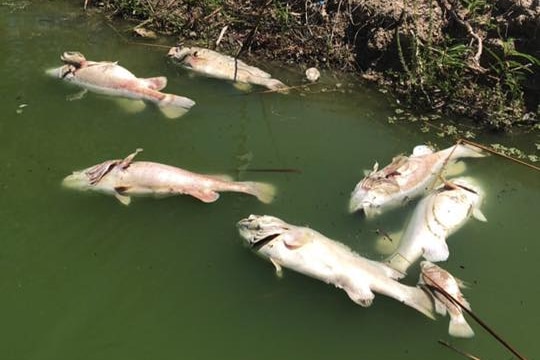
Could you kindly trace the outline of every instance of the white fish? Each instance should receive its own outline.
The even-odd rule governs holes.
[[[100,61],[102,62],[89,61],[79,52],[66,52],[60,57],[65,64],[60,67],[47,70],[47,74],[79,86],[87,90],[102,94],[150,102],[156,104],[166,117],[175,118],[183,115],[196,103],[192,100],[181,96],[160,92],[166,85],[168,80],[164,77],[138,78],[128,70],[114,62]]]
[[[436,312],[444,316],[448,312],[450,319],[449,327],[448,331],[451,336],[468,338],[474,336],[474,332],[464,317],[461,307],[450,300],[436,289],[441,287],[446,293],[450,295],[470,311],[471,307],[459,289],[464,287],[463,282],[453,277],[449,272],[434,264],[428,261],[423,261],[420,263],[421,269],[419,280],[419,285],[426,285],[429,290],[433,295],[435,300]]]
[[[429,295],[419,288],[403,285],[396,280],[400,274],[382,263],[367,259],[355,253],[345,245],[330,239],[310,228],[291,225],[275,217],[251,215],[247,218],[243,219],[237,223],[240,234],[251,248],[257,253],[273,263],[279,275],[282,270],[282,266],[333,285],[344,290],[353,302],[365,307],[370,306],[374,298],[374,292],[380,293],[393,298],[419,311],[428,317],[433,318],[433,304]]]
[[[409,157],[402,155],[393,158],[392,163],[378,171],[378,162],[374,165],[373,170],[358,183],[352,193],[349,204],[349,212],[363,210],[367,218],[381,214],[385,210],[400,206],[434,188],[438,181],[438,177],[446,163],[452,164],[456,159],[466,157],[481,157],[485,156],[480,149],[466,144],[458,144],[447,149],[436,152],[424,145],[416,146]]]
[[[403,273],[422,256],[429,261],[437,262],[447,260],[449,253],[446,238],[464,225],[467,220],[472,216],[481,221],[487,221],[479,208],[483,199],[483,192],[472,178],[455,178],[447,183],[440,186],[418,203],[398,245],[397,250],[385,261],[393,268]]]
[[[142,149],[136,151],[122,160],[109,160],[80,171],[75,171],[63,180],[63,186],[83,191],[89,190],[112,195],[125,205],[129,204],[132,196],[153,196],[158,197],[187,194],[207,203],[216,201],[219,197],[219,192],[240,192],[256,196],[261,202],[268,203],[272,201],[275,193],[275,188],[269,184],[257,182],[236,182],[221,176],[211,176],[194,173],[180,168],[153,162],[133,161],[133,159]]]
[[[248,65],[242,61],[206,48],[192,47],[173,47],[168,51],[168,56],[178,61],[185,67],[198,73],[211,77],[243,83],[259,85],[272,90],[278,90],[287,88],[287,86],[267,73],[256,67]]]

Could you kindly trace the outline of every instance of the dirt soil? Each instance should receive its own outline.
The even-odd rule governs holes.
[[[102,0],[89,0],[89,6],[100,8],[110,15],[132,19],[137,28],[177,36],[179,44],[203,46],[244,58],[254,57],[304,67],[316,66],[325,69],[354,72],[363,78],[389,88],[411,108],[463,115],[477,120],[494,129],[508,129],[515,125],[538,126],[540,84],[540,0],[410,0],[406,1],[364,0],[335,1],[319,0],[284,1],[272,0],[255,1],[213,0],[200,1],[186,0]]]

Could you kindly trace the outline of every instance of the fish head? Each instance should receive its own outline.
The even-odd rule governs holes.
[[[236,224],[240,234],[250,247],[259,247],[287,232],[291,229],[291,225],[290,225],[278,218],[266,215],[250,215],[249,217],[241,220]]]
[[[195,47],[173,47],[168,51],[168,56],[179,62],[184,66],[188,68],[192,68],[194,63],[201,54],[202,49]]]
[[[46,75],[56,78],[64,79],[68,80],[73,77],[73,74],[76,69],[76,67],[72,65],[67,64],[60,67],[52,68],[45,70]]]
[[[349,203],[349,212],[352,213],[363,210],[364,214],[368,218],[374,217],[382,212],[382,208],[392,200],[392,196],[399,190],[399,187],[386,179],[375,179],[367,177],[356,186],[351,195]]]
[[[110,173],[120,162],[120,160],[110,160],[104,162],[82,170],[76,171],[64,178],[61,185],[67,188],[79,190],[84,191],[88,190],[95,189],[97,184],[102,180],[104,176]]]
[[[178,62],[187,69],[198,71],[213,73],[212,69],[215,67],[220,67],[222,62],[225,57],[217,52],[208,49],[197,47],[185,47],[181,48],[177,47],[173,47],[168,51],[168,56]],[[206,68],[210,65],[210,70]]]

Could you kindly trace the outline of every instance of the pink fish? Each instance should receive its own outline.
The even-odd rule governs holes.
[[[398,155],[391,163],[379,171],[377,162],[375,164],[373,170],[364,177],[356,186],[351,195],[349,206],[350,212],[363,210],[367,218],[376,216],[386,210],[397,207],[432,190],[438,182],[438,177],[443,170],[445,165],[453,163],[456,159],[466,157],[485,157],[480,149],[469,145],[459,144],[437,152],[424,145],[416,146],[410,156]]]
[[[450,320],[448,333],[452,336],[457,337],[474,337],[474,332],[464,317],[461,307],[450,300],[436,289],[441,287],[446,293],[450,295],[470,311],[470,306],[459,289],[464,287],[463,282],[453,277],[449,272],[434,264],[428,261],[424,261],[420,263],[421,269],[419,284],[429,285],[429,291],[434,295],[436,310],[439,314],[444,315],[448,312]]]
[[[151,196],[160,197],[187,194],[207,203],[216,201],[219,197],[219,192],[239,192],[249,194],[254,196],[264,203],[270,203],[273,199],[275,191],[274,185],[258,182],[238,182],[227,179],[223,176],[211,176],[194,173],[180,168],[154,162],[134,161],[132,160],[143,149],[139,149],[122,160],[109,160],[80,171],[76,171],[62,180],[65,187],[86,191],[90,190],[115,196],[124,206],[129,204],[132,196]]]
[[[128,70],[114,62],[101,61],[97,62],[87,60],[80,52],[66,52],[60,57],[65,64],[60,67],[47,70],[46,73],[52,76],[74,84],[91,91],[102,94],[155,103],[168,118],[175,118],[183,115],[196,103],[192,100],[181,96],[160,92],[166,85],[168,80],[164,77],[138,78]]]

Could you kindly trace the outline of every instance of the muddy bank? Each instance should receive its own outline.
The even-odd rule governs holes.
[[[383,0],[317,1],[247,1],[217,0],[195,1],[148,0],[144,1],[126,0],[90,0],[88,6],[100,8],[111,15],[132,19],[137,29],[150,30],[177,36],[179,43],[208,47],[233,55],[241,51],[243,58],[258,57],[306,68],[310,66],[358,73],[363,78],[389,88],[411,108],[462,115],[476,120],[490,128],[497,129],[538,126],[540,89],[540,0],[416,0],[393,2]]]

